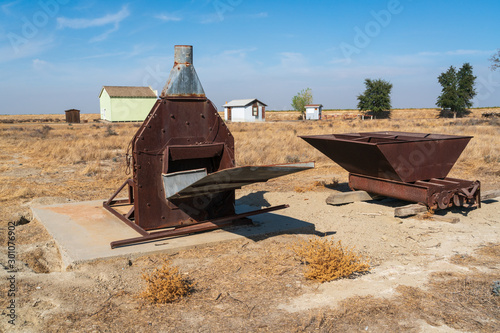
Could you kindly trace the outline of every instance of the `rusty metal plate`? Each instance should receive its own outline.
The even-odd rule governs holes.
[[[407,182],[413,182],[419,180],[427,180],[433,178],[443,178],[447,176],[450,170],[472,137],[436,134],[385,131],[383,132],[371,132],[323,135],[303,136],[300,137],[351,173],[359,174],[386,179]]]
[[[227,169],[210,174],[200,178],[207,171],[203,170],[194,170],[184,173],[178,173],[173,177],[177,177],[176,184],[186,184],[188,178],[190,179],[201,178],[172,195],[167,195],[167,199],[171,200],[185,198],[237,189],[243,186],[259,182],[265,182],[270,179],[313,168],[315,162],[307,162],[305,163],[298,163],[278,165],[262,166],[250,166],[238,167]],[[173,183],[168,180],[173,175],[166,174],[163,175],[165,187]],[[165,188],[165,193],[172,193],[169,188]],[[180,178],[185,177],[184,179],[178,179]]]

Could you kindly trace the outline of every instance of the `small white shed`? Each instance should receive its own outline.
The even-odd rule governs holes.
[[[321,119],[322,113],[322,107],[324,107],[320,104],[311,104],[305,106],[306,110],[305,115],[306,113],[306,120],[316,120]]]
[[[233,100],[223,105],[224,111],[224,120],[229,121],[240,122],[244,122],[265,121],[265,108],[267,105],[256,99],[242,99],[238,100]]]

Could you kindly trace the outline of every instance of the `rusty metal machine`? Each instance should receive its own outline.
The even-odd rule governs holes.
[[[472,137],[468,136],[460,136],[386,131],[382,132],[353,133],[324,135],[302,136],[300,137],[344,168],[349,172],[349,187],[354,190],[361,190],[380,195],[425,204],[430,210],[445,209],[451,206],[475,206],[480,207],[480,182],[451,178],[447,176],[452,167]]]
[[[273,178],[312,168],[315,163],[300,163],[280,165],[235,167],[234,138],[212,103],[206,96],[193,66],[192,57],[192,46],[175,45],[174,65],[161,95],[131,141],[131,154],[129,160],[133,173],[132,179],[128,179],[103,205],[108,210],[139,233],[139,237],[111,242],[111,248],[162,238],[221,228],[237,222],[249,221],[246,217],[289,207],[285,205],[276,206],[240,214],[235,214],[235,190],[245,185],[257,182],[264,182]],[[115,199],[125,189],[129,196],[125,199]]]

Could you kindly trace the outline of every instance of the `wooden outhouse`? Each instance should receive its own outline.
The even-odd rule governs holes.
[[[65,118],[67,123],[80,123],[80,110],[74,109],[68,109],[70,110],[65,110]]]

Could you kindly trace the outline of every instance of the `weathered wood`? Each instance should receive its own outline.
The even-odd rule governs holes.
[[[460,218],[456,217],[446,217],[437,215],[433,215],[428,218],[428,219],[432,221],[436,221],[443,222],[452,223],[452,224],[460,222]]]
[[[481,193],[481,201],[483,201],[500,197],[500,190],[488,190],[490,191],[485,191]]]
[[[449,217],[432,214],[426,213],[420,213],[415,216],[415,218],[422,220],[434,221],[452,223],[452,224],[460,222],[460,218],[458,217]]]
[[[404,206],[395,208],[394,212],[394,216],[397,217],[406,217],[418,214],[427,212],[427,207],[423,205],[417,204],[411,204]]]
[[[326,199],[326,203],[332,205],[339,205],[356,202],[363,201],[367,201],[376,199],[380,199],[381,197],[377,195],[371,194],[365,191],[350,191],[352,192],[347,192],[335,193],[331,195]]]

